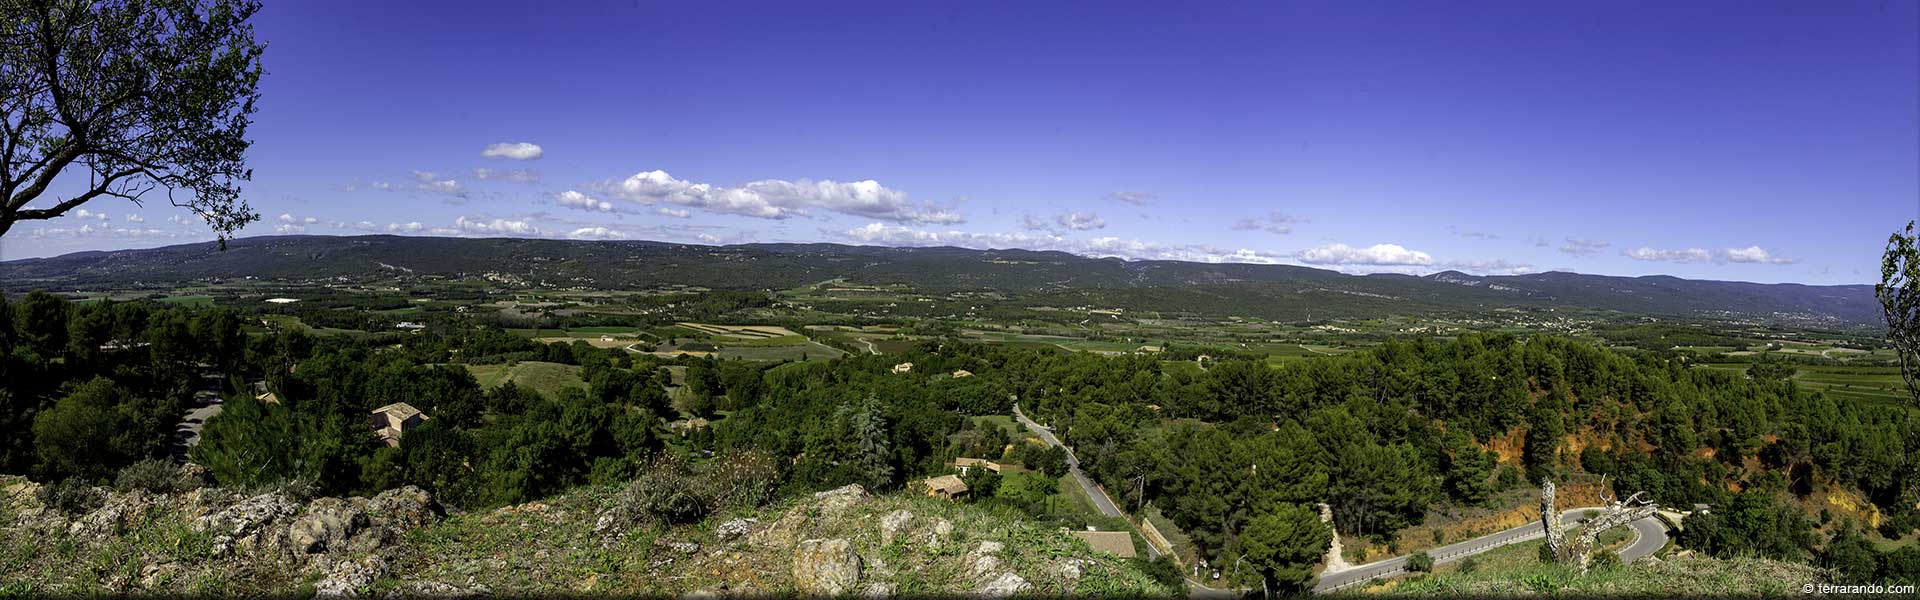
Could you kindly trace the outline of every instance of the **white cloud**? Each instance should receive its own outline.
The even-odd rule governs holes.
[[[1076,239],[1053,233],[983,233],[956,231],[935,231],[918,229],[908,226],[875,222],[849,230],[823,232],[829,235],[861,243],[896,246],[953,246],[980,249],[1020,248],[1034,250],[1054,250],[1089,256],[1150,260],[1174,260],[1211,263],[1238,262],[1272,264],[1280,262],[1282,256],[1246,249],[1226,249],[1200,245],[1169,245],[1115,237]]]
[[[1524,263],[1515,263],[1502,259],[1473,261],[1448,261],[1442,265],[1448,268],[1478,275],[1511,275],[1531,273],[1535,271],[1532,265]]]
[[[393,223],[387,224],[387,231],[392,232],[418,232],[424,229],[423,223],[418,222],[410,222],[405,224]]]
[[[128,214],[124,216],[128,222],[137,223],[144,223],[145,221],[144,217],[140,215],[136,214]]]
[[[540,233],[539,229],[526,221],[501,219],[481,220],[460,216],[455,223],[455,229],[461,232],[477,234],[497,234],[536,235]]]
[[[1636,260],[1684,263],[1708,262],[1768,264],[1792,264],[1794,259],[1773,256],[1770,252],[1758,246],[1750,246],[1745,248],[1728,248],[1716,252],[1696,247],[1669,250],[1642,247],[1624,251],[1623,255]]]
[[[527,169],[512,169],[502,170],[481,167],[473,170],[474,178],[480,180],[491,180],[506,181],[516,183],[535,183],[540,181],[541,177],[539,172]]]
[[[1378,244],[1365,248],[1355,248],[1344,244],[1336,243],[1306,250],[1299,253],[1298,258],[1305,263],[1319,265],[1388,265],[1421,266],[1434,264],[1432,257],[1427,253],[1408,249],[1396,244]]]
[[[380,230],[380,226],[372,221],[364,221],[364,220],[352,225],[353,228],[358,230],[372,232],[376,232]]]
[[[1078,231],[1100,229],[1106,227],[1106,222],[1095,213],[1075,211],[1059,215],[1054,219],[1058,224],[1068,229]]]
[[[1453,233],[1462,237],[1487,240],[1498,240],[1502,238],[1499,235],[1487,232],[1461,229],[1454,226],[1449,226],[1448,230]]]
[[[1042,231],[1051,229],[1052,225],[1041,219],[1029,213],[1022,216],[1022,226],[1025,230],[1032,231]]]
[[[285,223],[278,225],[275,229],[275,231],[282,234],[303,233],[307,230],[306,226],[296,224]]]
[[[375,181],[370,183],[370,187],[378,190],[389,191],[394,187],[392,183],[384,181]]]
[[[1234,224],[1232,228],[1239,231],[1246,231],[1259,230],[1271,233],[1283,235],[1292,233],[1294,225],[1308,223],[1307,219],[1291,216],[1277,210],[1261,217],[1250,217],[1241,219]]]
[[[618,182],[603,182],[599,187],[602,193],[647,205],[662,203],[697,208],[710,212],[768,219],[783,219],[810,214],[815,209],[893,222],[943,224],[961,223],[965,220],[954,211],[925,204],[912,204],[904,192],[887,188],[875,181],[837,182],[829,180],[759,180],[737,187],[727,187],[676,179],[665,171],[656,170],[638,173]]]
[[[134,227],[122,228],[109,225],[88,223],[76,228],[62,227],[38,227],[26,233],[29,239],[70,238],[111,239],[176,238],[181,237],[182,233],[152,228],[140,228]]]
[[[435,172],[423,171],[413,171],[412,174],[416,182],[414,189],[425,192],[447,195],[464,198],[468,191],[456,179],[446,178]]]
[[[1729,262],[1744,263],[1791,264],[1794,259],[1773,256],[1770,252],[1758,246],[1750,246],[1745,248],[1730,248],[1723,251],[1723,255]]]
[[[1107,198],[1114,201],[1136,205],[1136,206],[1148,204],[1155,200],[1158,196],[1152,193],[1135,191],[1116,191],[1107,195]]]
[[[71,215],[79,219],[91,219],[105,221],[111,217],[106,213],[100,213],[92,212],[84,208],[80,208]]]
[[[1560,252],[1578,256],[1587,256],[1595,254],[1610,246],[1609,242],[1604,241],[1574,238],[1565,238],[1563,243],[1559,248]]]
[[[1635,260],[1646,261],[1685,263],[1700,262],[1708,261],[1713,259],[1713,254],[1706,249],[1696,248],[1675,249],[1671,250],[1646,247],[1640,247],[1624,251],[1623,255]]]
[[[675,218],[688,218],[692,215],[688,210],[665,207],[659,207],[654,210],[658,214]]]
[[[577,228],[566,236],[571,239],[582,240],[600,240],[623,239],[627,237],[624,233],[601,226]]]
[[[556,195],[557,200],[562,206],[586,210],[596,210],[609,213],[612,209],[612,203],[596,199],[580,192],[572,190],[567,190]]]
[[[485,158],[500,158],[516,160],[534,160],[542,157],[544,153],[543,149],[538,145],[526,142],[517,142],[513,143],[497,143],[487,146],[482,154]]]

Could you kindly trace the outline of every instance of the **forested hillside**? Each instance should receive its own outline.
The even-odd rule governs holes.
[[[1038,476],[1062,474],[1065,457],[974,418],[1009,414],[1015,404],[1060,431],[1090,472],[1129,510],[1161,510],[1212,564],[1229,564],[1259,546],[1267,580],[1304,586],[1318,557],[1314,537],[1261,537],[1319,527],[1311,505],[1328,502],[1341,535],[1389,543],[1441,507],[1477,506],[1505,490],[1588,474],[1603,475],[1621,496],[1642,491],[1664,506],[1713,505],[1713,517],[1689,518],[1683,545],[1707,554],[1754,554],[1839,567],[1856,577],[1913,577],[1914,546],[1887,553],[1864,543],[1862,535],[1895,541],[1915,533],[1918,443],[1905,411],[1805,391],[1772,363],[1742,372],[1693,368],[1681,359],[1617,352],[1549,336],[1461,335],[1457,340],[1397,339],[1370,351],[1275,364],[1226,357],[1195,364],[1186,352],[1115,356],[927,338],[896,355],[862,354],[825,362],[752,362],[644,355],[586,344],[543,344],[483,326],[359,337],[249,330],[227,309],[191,309],[140,302],[76,304],[38,293],[0,308],[4,413],[0,469],[44,482],[139,482],[147,460],[169,457],[174,426],[208,384],[227,398],[185,457],[204,466],[218,486],[296,485],[324,494],[370,494],[408,484],[422,486],[453,508],[478,510],[526,502],[586,484],[613,485],[658,473],[663,458],[702,464],[710,454],[774,456],[763,481],[783,496],[854,484],[895,491],[924,476],[946,473],[954,457],[980,457],[1029,467],[1032,473],[968,476],[981,501],[1076,528]],[[467,366],[523,361],[576,365],[586,385],[540,393],[508,383],[483,390]],[[431,416],[392,449],[374,444],[366,414],[391,402],[407,402]],[[698,502],[673,510],[681,520],[703,516]]]
[[[422,282],[455,279],[496,282],[510,286],[615,290],[677,285],[740,290],[787,289],[837,279],[872,285],[903,285],[930,293],[988,290],[1015,294],[1014,304],[1092,305],[1219,316],[1244,315],[1289,319],[1478,312],[1504,307],[1606,310],[1632,314],[1751,319],[1851,328],[1878,322],[1871,286],[1817,286],[1686,280],[1670,277],[1613,277],[1563,273],[1477,277],[1449,271],[1422,277],[1389,274],[1358,276],[1298,266],[1087,258],[1062,252],[849,246],[830,244],[686,245],[636,241],[596,242],[508,238],[478,239],[381,236],[274,236],[236,239],[222,252],[209,243],[0,262],[0,290],[21,293],[34,289],[121,289],[252,278],[319,284],[346,281]]]

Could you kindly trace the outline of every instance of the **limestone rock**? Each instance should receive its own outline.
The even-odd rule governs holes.
[[[880,537],[882,545],[890,545],[905,529],[913,517],[911,512],[904,510],[897,510],[884,515],[880,520]]]
[[[694,542],[663,540],[655,540],[654,545],[682,554],[696,554],[701,548],[699,544]]]
[[[1082,559],[1074,558],[1064,560],[1055,565],[1054,572],[1062,579],[1071,584],[1076,582],[1081,578],[1090,561]]]
[[[861,560],[847,539],[811,539],[800,542],[794,556],[792,575],[797,589],[804,594],[829,595],[839,595],[851,592],[859,580],[861,569]]]
[[[952,523],[944,519],[938,519],[928,532],[928,544],[931,546],[937,546],[946,542],[953,535],[954,527]]]
[[[305,513],[294,520],[288,531],[288,541],[293,552],[300,554],[325,552],[344,548],[353,534],[366,528],[368,521],[366,513],[348,501],[335,498],[321,498],[309,504]]]
[[[816,505],[822,512],[830,515],[840,513],[863,502],[869,497],[865,489],[858,484],[850,484],[830,491],[819,492],[814,495]]]
[[[410,485],[385,491],[368,500],[366,504],[366,511],[380,526],[405,531],[431,524],[446,513],[444,508],[426,491],[416,486]]]
[[[345,560],[334,562],[323,569],[323,577],[313,584],[316,597],[335,598],[358,597],[361,590],[366,589],[387,570],[385,560],[378,556],[370,556],[357,561]]]
[[[749,518],[729,520],[715,528],[715,539],[725,542],[743,538],[751,533],[759,521]]]
[[[388,598],[419,598],[423,597],[438,598],[447,598],[468,597],[487,594],[488,590],[483,586],[466,587],[442,582],[427,581],[409,583],[388,593]]]
[[[999,576],[990,580],[976,589],[976,595],[990,597],[1005,597],[1028,591],[1032,588],[1028,582],[1016,574],[1012,573],[1004,573]]]
[[[214,548],[216,555],[230,552],[237,546],[254,544],[269,525],[284,521],[297,512],[297,505],[287,496],[277,493],[268,493],[252,497],[221,510],[196,519],[194,527],[214,534]]]

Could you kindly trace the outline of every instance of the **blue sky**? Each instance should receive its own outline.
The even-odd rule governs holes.
[[[1871,283],[1886,235],[1920,212],[1920,2],[1339,2],[1202,4],[822,3],[468,2],[274,2],[256,20],[268,51],[247,196],[264,218],[241,235],[382,233],[655,240],[707,243],[799,241],[1056,249],[1095,255],[1304,264],[1355,272],[1575,272],[1816,283]],[[0,244],[4,258],[170,244],[212,237],[177,209],[94,201],[83,214],[18,225]]]

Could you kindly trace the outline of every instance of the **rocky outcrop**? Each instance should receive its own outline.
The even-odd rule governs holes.
[[[412,486],[384,492],[371,498],[320,498],[304,502],[280,491],[246,495],[215,487],[170,493],[93,489],[102,499],[98,507],[74,516],[41,505],[32,492],[39,485],[16,478],[0,479],[0,514],[12,517],[0,522],[0,544],[53,539],[74,543],[82,552],[119,543],[122,536],[167,535],[177,526],[194,534],[162,549],[133,558],[129,568],[97,583],[111,592],[167,591],[211,577],[240,577],[250,581],[315,581],[316,590],[325,595],[346,595],[364,589],[384,573],[386,559],[407,531],[433,524],[445,513],[428,492]]]
[[[897,510],[884,515],[880,520],[880,537],[882,545],[890,545],[903,533],[913,517],[911,512],[904,510]]]
[[[794,554],[792,570],[792,575],[796,589],[804,594],[825,595],[840,595],[848,593],[855,589],[860,577],[862,561],[847,539],[811,539],[800,542]]]
[[[757,519],[744,518],[727,521],[715,528],[715,538],[723,542],[731,542],[749,536],[758,524]]]
[[[316,597],[329,598],[356,597],[372,586],[373,582],[386,573],[387,564],[384,558],[377,556],[371,556],[358,560],[325,561],[321,570],[322,578],[313,584]]]
[[[977,595],[988,597],[1005,597],[1025,592],[1031,589],[1031,585],[1019,575],[1010,573],[1004,573],[980,586],[976,591]]]
[[[814,494],[815,506],[823,513],[829,515],[843,514],[849,509],[862,503],[870,497],[865,488],[857,484],[850,484],[839,488]]]
[[[284,537],[285,531],[272,526],[284,523],[295,514],[299,507],[295,502],[285,495],[277,493],[268,493],[249,498],[217,512],[197,518],[194,524],[196,529],[214,533],[214,554],[221,555],[267,545]]]

